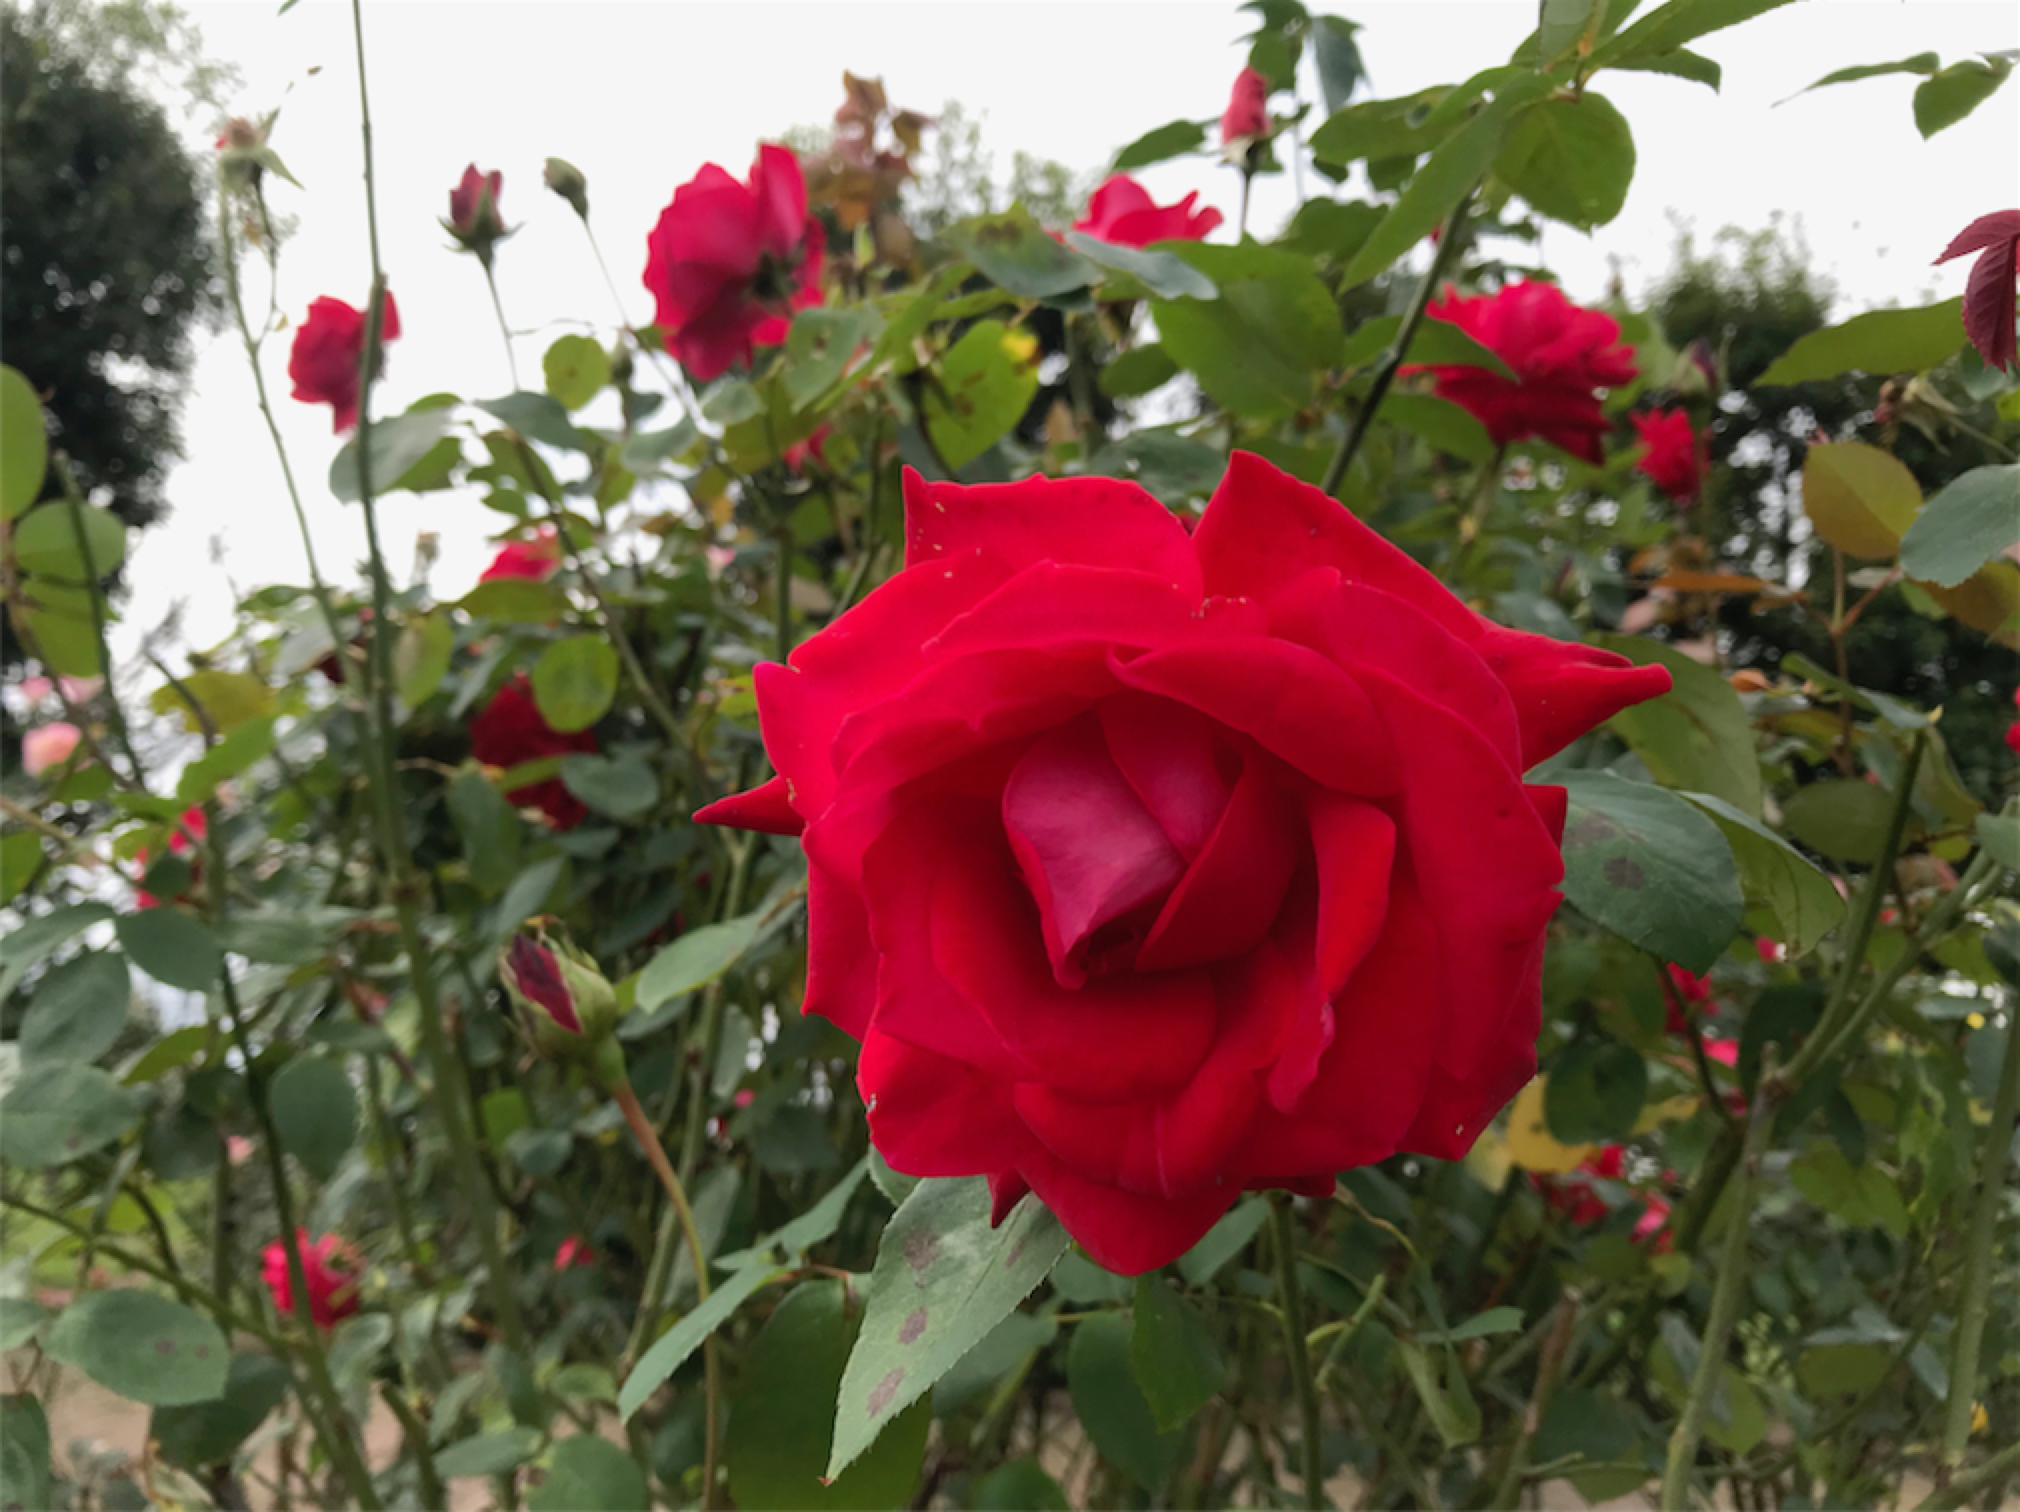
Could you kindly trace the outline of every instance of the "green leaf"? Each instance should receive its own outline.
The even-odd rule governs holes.
[[[587,335],[570,334],[562,336],[550,345],[543,357],[542,368],[547,393],[567,411],[582,409],[611,379],[609,359],[600,343]]]
[[[5,1486],[9,1505],[25,1508],[51,1507],[57,1504],[51,1493],[51,1443],[46,1415],[40,1401],[25,1392],[0,1395],[0,1486]],[[10,1320],[16,1307],[25,1315],[33,1304],[13,1303],[9,1307]],[[13,369],[6,369],[5,373],[13,377]]]
[[[1313,133],[1309,145],[1315,159],[1345,167],[1359,160],[1413,157],[1437,148],[1456,128],[1459,118],[1450,114],[1432,120],[1433,108],[1453,91],[1440,86],[1403,99],[1372,101],[1334,111]]]
[[[1802,336],[1755,381],[1762,386],[1791,385],[1832,378],[1851,371],[1878,375],[1925,371],[1945,361],[1965,345],[1961,297],[1930,306],[1865,312],[1845,322]]]
[[[1101,448],[1089,461],[1088,470],[1099,475],[1130,478],[1169,506],[1176,506],[1190,500],[1210,498],[1226,469],[1226,455],[1218,448],[1167,430],[1137,430]]]
[[[114,917],[114,911],[107,905],[94,901],[65,906],[31,918],[0,940],[0,1001],[10,996],[27,973],[58,948],[94,924]]]
[[[824,1279],[796,1286],[767,1321],[748,1352],[722,1450],[732,1497],[739,1508],[806,1508],[824,1512],[867,1512],[910,1504],[917,1483],[931,1417],[930,1405],[923,1402],[901,1415],[870,1451],[837,1475],[823,1476],[836,1426],[836,1405],[851,1347],[871,1323],[861,1312],[851,1317],[842,1282]]]
[[[417,707],[435,692],[448,672],[454,648],[454,629],[446,613],[434,612],[410,620],[403,629],[395,645],[392,664],[395,692],[400,701],[410,709]]]
[[[53,582],[37,580],[33,596],[40,608],[28,609],[18,600],[8,605],[8,613],[17,626],[25,629],[39,647],[47,672],[83,677],[106,675],[103,650],[93,612],[93,602],[103,603],[91,589],[71,588]]]
[[[32,386],[17,369],[0,366],[0,521],[13,521],[30,509],[40,496],[47,470],[47,437],[42,407]]]
[[[586,753],[573,753],[561,760],[560,775],[567,790],[594,811],[623,822],[633,822],[650,812],[660,799],[659,781],[651,769],[638,756],[610,757]]]
[[[1325,257],[1337,262],[1347,262],[1357,253],[1385,213],[1383,207],[1360,201],[1343,202],[1316,198],[1307,201],[1298,211],[1277,243],[1279,247],[1314,257]]]
[[[939,362],[936,383],[928,385],[923,406],[925,424],[943,461],[951,469],[958,469],[981,455],[1013,428],[1028,409],[1038,387],[1035,340],[1022,333],[1014,334],[998,320],[982,320],[973,325]]]
[[[1152,309],[1166,353],[1197,377],[1203,389],[1221,405],[1244,418],[1281,419],[1311,403],[1316,375],[1335,364],[1343,347],[1337,306],[1307,257],[1251,245],[1237,249],[1213,249],[1240,255],[1226,260],[1240,274],[1218,276],[1220,298],[1213,300],[1154,301]],[[1187,259],[1199,266],[1196,252]]]
[[[560,619],[568,610],[569,602],[564,592],[553,583],[514,578],[501,578],[478,584],[454,606],[473,616],[505,624],[546,624]]]
[[[1699,974],[1709,970],[1742,923],[1744,902],[1731,850],[1715,823],[1674,793],[1602,772],[1572,771],[1559,779],[1569,792],[1569,808],[1564,840],[1564,895],[1580,912],[1629,942]]]
[[[737,918],[691,929],[660,950],[640,973],[635,996],[635,1011],[649,1012],[676,997],[698,990],[726,972],[752,943],[763,920],[762,911],[753,911]]]
[[[228,734],[246,723],[275,712],[276,700],[273,692],[257,674],[202,667],[179,678],[180,686],[168,685],[154,691],[149,702],[157,714],[179,714],[186,731],[193,734],[205,731],[205,722],[191,706],[191,699],[220,733]]]
[[[1381,404],[1381,419],[1424,440],[1439,451],[1484,465],[1491,460],[1496,448],[1485,425],[1464,408],[1431,394],[1397,393],[1392,389]]]
[[[329,1181],[356,1140],[358,1121],[356,1093],[351,1080],[337,1062],[322,1055],[298,1054],[276,1075],[270,1089],[271,1110],[282,1147],[318,1180]]]
[[[1542,214],[1585,230],[1611,222],[1623,209],[1637,159],[1627,120],[1603,96],[1588,91],[1575,97],[1545,99],[1517,115],[1494,165],[1494,174]]]
[[[1403,355],[1408,362],[1427,365],[1477,367],[1513,381],[1517,376],[1500,356],[1449,321],[1429,319],[1420,323]],[[1390,351],[1403,326],[1401,316],[1386,316],[1362,322],[1347,341],[1338,358],[1342,368],[1357,368],[1371,365]]]
[[[1616,1142],[1631,1134],[1646,1097],[1648,1079],[1646,1062],[1638,1051],[1618,1041],[1605,1038],[1585,1038],[1572,1043],[1549,1069],[1544,1096],[1546,1125],[1552,1137],[1567,1145]]]
[[[1986,61],[1969,58],[1942,69],[1917,87],[1913,99],[1915,125],[1925,139],[1963,120],[2002,86],[2012,71],[2012,64],[2002,59]]]
[[[177,781],[176,796],[178,804],[189,806],[200,803],[212,795],[221,784],[241,775],[272,752],[275,742],[275,715],[263,714],[247,719],[186,767]]]
[[[922,1181],[884,1227],[871,1280],[863,1329],[851,1353],[836,1404],[835,1435],[826,1473],[833,1477],[865,1451],[891,1419],[923,1394],[1044,1279],[1071,1241],[1054,1216],[1034,1197],[1027,1197],[997,1229],[990,1226],[991,1197],[984,1179]]]
[[[1806,1348],[1796,1360],[1796,1372],[1804,1393],[1812,1398],[1861,1395],[1879,1386],[1888,1372],[1891,1362],[1891,1351],[1871,1343],[1841,1342]]]
[[[482,1434],[455,1442],[435,1452],[435,1469],[444,1480],[504,1474],[528,1462],[539,1452],[546,1437],[537,1428],[514,1426],[495,1432]]]
[[[45,1169],[77,1159],[122,1138],[138,1121],[141,1109],[134,1095],[98,1067],[57,1060],[35,1074],[16,1081],[0,1101],[0,1124],[4,1124],[4,1141],[0,1146],[6,1162],[22,1169]]]
[[[1761,813],[1762,785],[1752,726],[1734,688],[1714,670],[1664,644],[1639,637],[1604,635],[1595,638],[1599,645],[1642,666],[1659,665],[1670,671],[1673,686],[1667,694],[1624,710],[1608,721],[1663,787],[1712,793],[1753,819]]]
[[[1154,1272],[1137,1277],[1130,1349],[1131,1367],[1161,1435],[1184,1426],[1222,1387],[1227,1373],[1212,1332],[1196,1308]]]
[[[1789,1166],[1790,1181],[1811,1202],[1854,1228],[1880,1227],[1899,1240],[1908,1232],[1909,1218],[1897,1185],[1875,1161],[1854,1168],[1835,1143],[1821,1142],[1812,1146]]]
[[[476,401],[475,407],[490,415],[528,440],[566,450],[588,451],[599,444],[593,436],[576,428],[561,404],[547,394],[519,391],[492,400]]]
[[[45,1338],[49,1355],[75,1367],[116,1395],[154,1406],[172,1406],[216,1400],[224,1395],[232,1356],[226,1338],[213,1322],[188,1308],[148,1292],[123,1288],[87,1293],[67,1306]]]
[[[1670,0],[1597,47],[1588,62],[1589,71],[1670,53],[1704,35],[1742,22],[1786,4],[1791,0]]]
[[[1449,1384],[1441,1384],[1437,1370],[1426,1351],[1413,1341],[1397,1340],[1396,1348],[1408,1375],[1435,1429],[1448,1449],[1458,1448],[1478,1440],[1480,1429],[1480,1412],[1467,1387],[1464,1374],[1455,1355],[1448,1354]]]
[[[517,815],[504,797],[481,772],[473,769],[460,772],[447,791],[447,808],[462,845],[464,859],[472,883],[487,899],[502,892],[519,870],[521,832]]]
[[[619,460],[624,468],[636,474],[655,472],[662,463],[685,454],[696,445],[699,434],[692,420],[684,418],[666,430],[635,434],[623,447]]]
[[[1780,939],[1792,959],[1807,953],[1842,920],[1846,905],[1829,878],[1766,826],[1713,794],[1687,792],[1680,794],[1712,817],[1731,846],[1747,895],[1763,902],[1775,915]]]
[[[1607,10],[1607,0],[1542,0],[1541,15],[1537,41],[1539,61],[1545,64],[1553,62],[1569,51],[1587,31],[1588,26],[1595,26]]]
[[[977,1481],[970,1495],[969,1506],[976,1512],[1068,1512],[1068,1503],[1060,1484],[1031,1458],[1013,1460],[997,1467]]]
[[[38,985],[20,1026],[18,1042],[23,1065],[32,1068],[49,1061],[93,1062],[111,1048],[124,1027],[131,1007],[132,985],[125,958],[109,952],[87,951],[51,970]]]
[[[44,857],[43,839],[36,831],[23,830],[0,837],[0,907],[12,903],[36,872]]]
[[[89,585],[114,573],[125,560],[127,544],[126,525],[106,509],[54,500],[35,508],[14,525],[14,557],[23,570],[74,584]],[[84,550],[77,545],[80,530],[84,539]],[[88,565],[83,551],[91,556]]]
[[[1989,561],[2020,541],[2020,463],[1977,467],[1952,480],[1924,505],[1901,539],[1901,565],[1910,577],[1947,587],[1957,587]]]
[[[1051,239],[1041,224],[1021,205],[999,214],[978,216],[949,227],[940,238],[997,287],[1020,298],[1046,299],[1087,287],[1099,279],[1094,264]]]
[[[1526,1323],[1521,1309],[1513,1306],[1498,1306],[1486,1310],[1445,1331],[1420,1333],[1415,1336],[1419,1344],[1454,1344],[1478,1338],[1502,1335],[1521,1331]],[[1552,1072],[1552,1081],[1558,1073]],[[1546,1082],[1546,1094],[1550,1084]]]
[[[1667,53],[1613,65],[1623,71],[1639,71],[1661,73],[1704,84],[1717,92],[1722,84],[1722,68],[1717,62],[1690,51],[1680,48]]]
[[[1217,292],[1213,281],[1171,253],[1109,244],[1077,230],[1066,232],[1066,240],[1070,245],[1100,265],[1130,275],[1159,297],[1213,299]]]
[[[140,969],[163,984],[189,991],[206,991],[213,987],[224,962],[221,949],[214,934],[194,916],[177,907],[165,906],[119,915],[114,928],[122,947]]]
[[[1068,1353],[1067,1376],[1076,1416],[1099,1452],[1140,1486],[1153,1494],[1179,1462],[1186,1441],[1182,1432],[1159,1433],[1153,1412],[1140,1387],[1131,1362],[1132,1325],[1123,1315],[1103,1312],[1078,1323]]]
[[[1976,818],[1974,827],[1977,840],[2007,870],[2020,870],[2020,818],[2004,815],[1981,814]]]
[[[563,1440],[555,1446],[542,1483],[526,1497],[527,1512],[630,1512],[651,1505],[651,1493],[643,1470],[627,1452],[596,1434],[584,1433]]]
[[[408,487],[407,476],[416,471],[443,437],[453,413],[448,408],[426,408],[374,420],[370,427],[372,489],[376,497]],[[358,502],[364,497],[359,466],[359,440],[353,435],[332,459],[328,481],[331,493],[342,502]]]
[[[628,1421],[646,1401],[740,1305],[806,1249],[829,1238],[839,1226],[848,1202],[869,1171],[867,1159],[860,1161],[811,1208],[746,1250],[714,1257],[711,1268],[731,1270],[730,1276],[714,1286],[708,1299],[683,1316],[651,1345],[626,1378],[617,1396],[620,1417]]]
[[[1825,779],[1800,787],[1783,805],[1783,825],[1804,845],[1834,859],[1872,866],[1880,859],[1895,800],[1885,788],[1862,781],[1847,779]]]
[[[294,966],[317,960],[328,953],[333,925],[327,917],[320,918],[313,914],[275,909],[234,912],[219,924],[219,940],[224,949],[254,962]]]
[[[1802,508],[1821,539],[1851,555],[1874,560],[1892,560],[1922,505],[1922,491],[1909,470],[1893,455],[1859,441],[1811,445],[1803,466]]]
[[[1205,1287],[1223,1267],[1245,1249],[1268,1217],[1267,1199],[1250,1195],[1235,1204],[1199,1241],[1176,1262],[1180,1273],[1191,1286]]]
[[[195,1471],[230,1459],[239,1446],[255,1432],[285,1397],[291,1379],[286,1366],[269,1355],[242,1353],[231,1357],[223,1396],[215,1401],[156,1407],[151,1416],[147,1433],[166,1460]]]
[[[718,381],[705,395],[701,409],[706,419],[726,428],[754,420],[765,413],[765,399],[751,383],[737,378],[727,378]]]
[[[1923,52],[1912,57],[1894,62],[1849,67],[1835,71],[1817,80],[1797,94],[1805,93],[1828,86],[1880,76],[1901,73],[1925,75],[1934,74],[1940,66],[1939,56],[1934,52]]]
[[[1177,365],[1159,343],[1150,343],[1122,353],[1103,367],[1099,379],[1101,393],[1113,398],[1137,397],[1161,386],[1178,374]]]
[[[1458,204],[1495,163],[1508,131],[1511,106],[1505,97],[1484,108],[1430,155],[1409,181],[1404,191],[1341,274],[1341,288],[1349,288],[1382,273],[1444,222]]]
[[[1119,173],[1161,162],[1199,148],[1207,141],[1206,130],[1196,122],[1181,120],[1168,123],[1145,134],[1118,153],[1110,171]]]
[[[1347,105],[1355,89],[1366,75],[1354,34],[1358,29],[1357,24],[1343,17],[1327,15],[1315,18],[1310,33],[1324,106],[1329,111],[1336,111]]]
[[[531,681],[536,704],[547,726],[560,733],[572,733],[588,728],[607,713],[614,699],[620,670],[617,653],[607,640],[595,635],[578,635],[549,645],[533,665]]]

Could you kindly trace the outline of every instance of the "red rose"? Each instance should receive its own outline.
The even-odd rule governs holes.
[[[1532,1177],[1548,1205],[1577,1227],[1585,1228],[1604,1220],[1614,1209],[1594,1181],[1622,1182],[1625,1178],[1626,1151],[1624,1145],[1608,1145],[1568,1176]],[[1642,1243],[1660,1234],[1653,1248],[1656,1253],[1667,1253],[1673,1244],[1673,1236],[1662,1233],[1671,1215],[1672,1205],[1658,1194],[1637,1194],[1644,1208],[1632,1231],[1633,1242]]]
[[[296,331],[287,372],[294,385],[293,398],[304,403],[327,403],[333,407],[333,431],[343,433],[357,424],[360,393],[360,372],[366,338],[366,318],[363,312],[327,295],[312,302],[306,319]],[[385,295],[381,336],[382,346],[401,335],[396,303],[389,290]]]
[[[507,542],[480,576],[479,581],[486,582],[503,578],[543,581],[559,569],[563,554],[555,526],[541,525],[530,539],[520,539]]]
[[[558,1246],[553,1263],[553,1269],[558,1272],[577,1267],[593,1265],[596,1261],[596,1256],[590,1245],[579,1235],[571,1235]]]
[[[175,856],[189,856],[207,837],[207,814],[200,805],[187,808],[180,818],[177,829],[169,836],[168,851]],[[143,889],[135,887],[135,899],[137,908],[150,909],[160,906],[160,900]],[[202,883],[202,861],[192,860],[190,870],[192,891]],[[134,861],[144,876],[149,856],[149,849],[143,846],[136,851]],[[186,892],[173,901],[182,901],[190,895]]]
[[[504,685],[470,724],[471,754],[483,765],[506,769],[538,759],[575,753],[594,753],[601,749],[592,730],[564,733],[552,730],[540,714],[528,678],[523,672]],[[568,831],[585,820],[588,811],[558,776],[510,790],[505,796],[518,807],[542,809],[553,828]]]
[[[1267,78],[1252,67],[1244,67],[1236,78],[1229,103],[1220,122],[1223,147],[1267,136],[1270,130],[1267,102],[1271,90]]]
[[[2015,365],[2020,338],[2016,336],[2016,277],[2020,277],[2020,209],[1983,215],[1961,231],[1935,261],[1937,265],[1974,251],[1981,253],[1968,276],[1963,315],[1966,334],[1988,367],[2007,368]]]
[[[1697,434],[1687,413],[1679,409],[1632,415],[1632,422],[1647,451],[1637,462],[1637,470],[1649,477],[1660,490],[1675,502],[1686,503],[1695,499],[1702,485],[1704,461]]]
[[[819,222],[808,217],[805,185],[797,158],[786,147],[763,145],[746,185],[715,164],[705,165],[693,180],[680,186],[650,234],[644,284],[656,300],[656,320],[675,356],[696,380],[712,380],[737,362],[750,362],[754,345],[776,345],[785,341],[792,311],[820,304],[824,241]]]
[[[805,476],[809,459],[825,465],[825,446],[831,434],[832,427],[824,422],[802,441],[785,446],[782,458],[784,465],[797,476]]]
[[[354,1248],[332,1233],[312,1243],[307,1229],[297,1231],[297,1242],[309,1296],[310,1315],[316,1328],[327,1330],[359,1311],[358,1281],[364,1263]],[[292,1278],[285,1244],[278,1240],[268,1245],[263,1252],[262,1278],[279,1312],[286,1317],[294,1313]]]
[[[1426,311],[1432,318],[1451,322],[1498,355],[1517,376],[1512,381],[1486,369],[1467,366],[1431,366],[1438,394],[1466,409],[1482,422],[1498,445],[1529,437],[1539,437],[1597,466],[1603,459],[1602,443],[1610,428],[1594,389],[1630,383],[1636,372],[1632,348],[1619,344],[1620,328],[1611,316],[1572,305],[1556,285],[1526,280],[1506,287],[1495,295],[1464,298],[1449,290]]]
[[[1107,179],[1091,196],[1086,213],[1073,229],[1110,244],[1140,248],[1162,240],[1202,240],[1223,222],[1221,212],[1211,207],[1195,211],[1196,191],[1170,207],[1156,205],[1147,191],[1127,175],[1117,174]]]
[[[804,837],[811,875],[807,1007],[863,1042],[858,1076],[876,1145],[900,1172],[990,1178],[1000,1214],[1031,1188],[1102,1265],[1129,1274],[1161,1266],[1191,1246],[1246,1187],[1330,1192],[1335,1172],[1407,1150],[1455,1158],[1534,1072],[1544,928],[1557,906],[1564,790],[1524,785],[1521,773],[1618,710],[1669,687],[1664,670],[1488,623],[1320,490],[1238,452],[1196,532],[1131,483],[1083,477],[972,488],[906,478],[907,567],[791,656],[755,669],[762,732],[779,777],[702,811],[702,820]]]
[[[486,175],[473,164],[466,168],[458,185],[450,191],[450,215],[442,224],[464,249],[473,252],[488,263],[492,246],[509,233],[502,219],[499,206],[502,189],[502,173],[495,170]]]

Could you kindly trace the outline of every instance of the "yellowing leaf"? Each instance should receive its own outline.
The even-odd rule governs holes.
[[[1890,560],[1898,554],[1901,540],[1922,506],[1922,492],[1909,470],[1891,454],[1861,442],[1812,445],[1803,468],[1803,508],[1820,538],[1850,555],[1873,560]]]
[[[1510,1111],[1507,1150],[1512,1163],[1523,1170],[1544,1174],[1563,1174],[1574,1170],[1599,1150],[1596,1144],[1567,1145],[1555,1139],[1549,1132],[1545,1117],[1544,1102],[1547,1077],[1539,1074],[1518,1095]]]

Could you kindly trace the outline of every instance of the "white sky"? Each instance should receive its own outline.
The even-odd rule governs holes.
[[[437,221],[465,164],[503,170],[505,218],[524,228],[498,251],[500,290],[515,328],[525,386],[539,387],[539,355],[554,336],[590,321],[607,341],[614,314],[573,213],[539,183],[543,158],[562,155],[588,174],[593,220],[633,321],[652,313],[639,279],[645,234],[674,188],[708,160],[743,175],[760,140],[832,114],[843,68],[884,78],[891,101],[931,113],[952,96],[980,117],[1001,171],[1018,148],[1091,173],[1142,132],[1173,119],[1219,116],[1252,19],[1227,0],[1047,3],[632,3],[379,0],[366,6],[383,256],[404,319],[376,412],[442,389],[479,399],[508,391],[503,355],[478,265],[450,251]],[[1931,269],[1930,260],[1967,220],[2020,201],[2020,84],[2012,83],[1965,123],[1923,143],[1910,118],[1911,77],[1884,77],[1770,105],[1836,68],[1936,50],[1946,60],[2020,45],[2020,7],[2007,0],[1810,0],[1705,39],[1698,48],[1725,66],[1724,92],[1653,74],[1606,74],[1598,85],[1632,122],[1640,163],[1624,214],[1590,237],[1552,226],[1539,255],[1579,298],[1599,299],[1616,259],[1632,295],[1669,265],[1675,215],[1707,237],[1725,223],[1758,228],[1777,210],[1800,219],[1818,268],[1841,289],[1840,313],[1961,293],[1968,261]],[[212,56],[244,69],[243,114],[283,106],[273,143],[307,191],[273,184],[273,203],[300,223],[282,261],[280,304],[293,320],[321,293],[360,303],[369,273],[349,4],[306,0],[278,18],[276,0],[214,0],[186,5]],[[231,623],[224,571],[240,592],[274,581],[305,582],[296,534],[234,332],[202,352],[184,415],[189,458],[170,478],[173,519],[139,538],[120,651],[180,600],[189,644],[210,645]],[[1402,95],[1500,63],[1535,24],[1533,0],[1365,0],[1350,7],[1376,96]],[[327,573],[341,581],[362,552],[361,520],[322,487],[335,445],[326,408],[288,401],[285,334],[268,344],[268,376]],[[417,530],[439,532],[438,595],[459,595],[490,557],[487,535],[506,522],[471,499],[434,495],[391,498],[382,512],[393,569],[404,572]],[[1163,164],[1140,175],[1160,200],[1198,189],[1233,222],[1239,190],[1234,170],[1202,159]],[[1288,175],[1258,186],[1251,227],[1268,236],[1294,207]]]

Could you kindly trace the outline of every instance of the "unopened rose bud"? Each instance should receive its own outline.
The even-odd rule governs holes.
[[[527,1016],[536,1044],[548,1055],[580,1056],[610,1037],[619,1016],[615,991],[592,964],[564,944],[558,949],[534,934],[520,933],[500,955],[499,973],[510,997]]]
[[[587,183],[585,175],[572,164],[558,157],[550,157],[545,160],[543,175],[545,186],[568,202],[580,218],[586,222],[588,214]]]
[[[467,167],[459,183],[450,193],[450,216],[441,223],[463,249],[475,254],[488,268],[495,243],[511,234],[502,219],[499,206],[502,189],[502,174],[497,170],[482,174],[474,164]]]

